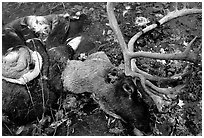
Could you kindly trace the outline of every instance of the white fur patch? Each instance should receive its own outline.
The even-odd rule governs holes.
[[[40,38],[44,41],[46,41],[47,38],[49,33],[50,33],[51,29],[49,24],[47,20],[44,16],[28,16],[27,22],[30,29],[31,29],[35,32],[40,34]]]
[[[77,49],[82,39],[82,36],[79,36],[73,39],[69,42],[68,43],[75,51]]]

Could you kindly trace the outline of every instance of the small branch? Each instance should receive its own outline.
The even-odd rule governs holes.
[[[186,9],[187,7],[187,3],[185,1],[183,4],[183,9]]]
[[[7,129],[11,135],[11,136],[15,136],[14,135],[11,130],[6,124],[7,123],[2,123],[2,125],[4,125]]]
[[[176,12],[177,10],[178,12],[178,3],[176,1],[174,7]]]

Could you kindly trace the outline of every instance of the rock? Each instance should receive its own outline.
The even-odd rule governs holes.
[[[67,62],[67,66],[63,72],[62,75],[63,85],[66,90],[71,91],[75,93],[92,92],[92,93],[95,91],[100,91],[98,88],[98,86],[100,86],[105,89],[107,88],[105,86],[104,88],[105,80],[104,78],[107,71],[114,67],[113,66],[110,62],[107,56],[102,52],[98,52],[98,53],[90,55],[87,60],[83,61],[85,62],[73,60]]]
[[[55,100],[56,97],[55,97],[54,93],[48,90],[45,82],[42,83],[43,84],[38,84],[41,82],[39,82],[35,80],[31,82],[27,86],[10,83],[3,80],[2,83],[2,111],[8,116],[10,120],[18,125],[27,124],[25,123],[31,122],[37,119],[37,118],[41,118],[43,113],[50,107]],[[43,103],[43,95],[44,97],[44,106]]]

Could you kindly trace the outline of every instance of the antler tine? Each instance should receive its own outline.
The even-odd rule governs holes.
[[[202,9],[186,9],[185,6],[186,3],[184,3],[184,8],[182,10],[178,10],[170,12],[168,12],[168,14],[161,19],[160,18],[159,22],[161,25],[165,23],[166,23],[171,20],[179,17],[184,16],[191,14],[195,14],[202,13]],[[134,45],[135,41],[136,41],[140,38],[142,34],[146,33],[151,30],[152,30],[158,26],[157,24],[154,24],[150,25],[145,28],[144,29],[133,36],[128,43],[128,48],[130,52],[133,52],[134,50]],[[138,68],[137,67],[135,63],[135,59],[131,59],[131,66],[132,70],[142,74],[146,76],[148,79],[153,80],[163,80],[168,78],[161,78],[155,77],[143,71]],[[183,52],[187,55],[186,53],[190,53],[191,55],[187,56],[191,58],[187,58],[188,60],[192,62],[196,62],[197,59],[194,53],[189,51],[188,48]],[[144,58],[147,55],[149,55],[149,53],[145,52],[144,53],[138,52],[135,53],[139,53],[143,55],[144,55]],[[194,38],[189,45],[189,49],[191,45],[193,41],[194,42],[196,38]],[[161,56],[160,54],[155,54],[154,56],[160,55]],[[139,54],[138,55],[139,57]],[[184,59],[185,61],[185,58]]]
[[[127,43],[126,45],[124,38],[120,29],[118,23],[114,14],[114,3],[110,2],[108,2],[107,5],[107,12],[110,26],[114,32],[117,37],[118,40],[121,48],[122,50],[123,55],[124,59],[125,67],[125,73],[126,75],[130,75],[131,73],[131,67],[130,58],[128,52],[129,54],[129,51],[127,47]]]
[[[180,53],[165,54],[159,53],[154,53],[139,51],[141,52],[134,52],[130,53],[130,57],[133,58],[140,57],[151,58],[155,59],[168,60],[182,60],[186,61],[193,62],[195,63],[197,60],[196,56],[195,56],[194,52],[191,52],[190,49],[194,41],[196,40],[197,36],[188,44],[188,45],[184,52]]]
[[[169,82],[174,82],[179,80],[183,78],[189,74],[190,72],[191,74],[191,70],[187,70],[189,69],[189,66],[186,66],[186,67],[183,71],[182,73],[176,74],[174,76],[168,77],[164,77],[154,76],[146,72],[141,70],[137,67],[135,63],[135,59],[132,59],[131,62],[131,67],[133,72],[136,72],[143,75],[147,80],[161,82],[165,83],[163,82],[167,82],[171,83]]]
[[[139,52],[131,53],[136,56],[134,57],[140,56],[140,58],[142,53],[144,57],[148,57],[147,55],[150,54],[149,56],[149,58],[153,58],[154,55],[156,58],[160,58],[165,59],[165,58],[162,58],[162,56],[166,56],[166,59],[171,59],[183,60],[190,61],[196,63],[198,59],[198,52],[194,51],[191,51],[191,47],[193,43],[196,39],[198,37],[195,37],[187,46],[187,47],[184,52],[180,53],[166,54],[155,53],[143,52]],[[136,72],[143,75],[147,80],[150,80],[160,82],[174,82],[178,80],[179,79],[181,79],[191,72],[187,69],[190,67],[186,66],[186,67],[182,73],[174,75],[175,76],[169,77],[164,77],[154,76],[144,71],[140,70],[137,66],[135,62],[136,61],[135,59],[131,59],[131,67],[132,71]],[[159,89],[155,89],[160,93],[162,93]],[[158,56],[159,54],[161,57]],[[165,89],[168,91],[170,90]],[[200,49],[199,47],[198,49]]]
[[[161,25],[162,24],[167,23],[169,21],[173,19],[178,18],[182,16],[184,16],[192,14],[197,14],[202,13],[202,9],[198,9],[194,8],[190,9],[183,8],[183,9],[170,12],[159,21]]]
[[[169,98],[171,99],[176,97],[176,96],[185,85],[180,85],[176,87],[172,88],[160,88],[156,86],[152,83],[150,82],[151,80],[156,81],[167,81],[171,82],[171,80],[175,81],[179,79],[181,79],[189,73],[188,66],[186,68],[182,73],[174,75],[174,76],[167,78],[154,76],[145,72],[141,70],[137,67],[135,62],[137,57],[141,57],[157,59],[166,60],[183,60],[193,62],[197,62],[197,58],[198,56],[195,51],[194,53],[191,49],[193,43],[196,39],[198,37],[196,37],[189,43],[184,51],[185,52],[177,53],[164,54],[160,53],[140,52],[134,52],[134,44],[137,39],[141,37],[142,34],[146,33],[151,30],[152,30],[158,26],[158,24],[153,24],[148,26],[133,36],[128,43],[128,47],[125,42],[124,38],[118,24],[114,14],[114,9],[113,11],[114,6],[113,3],[108,2],[107,5],[107,10],[110,26],[116,35],[123,53],[124,60],[125,66],[125,74],[131,76],[136,79],[140,79],[141,84],[144,89],[154,101],[156,105],[160,112],[162,108],[162,105],[170,104],[172,102],[165,102],[164,98]],[[183,16],[194,14],[202,13],[202,9],[188,9],[184,8],[180,10],[179,11],[176,7],[175,10],[169,13],[161,19],[159,21],[160,25],[164,24],[173,19]]]
[[[113,11],[114,7],[114,3],[110,2],[108,2],[107,5],[107,12],[109,20],[109,22],[110,26],[116,35],[120,44],[120,45],[122,49],[123,54],[125,52],[127,52],[127,46],[125,42],[124,38],[117,22],[116,18],[114,14],[114,9]]]

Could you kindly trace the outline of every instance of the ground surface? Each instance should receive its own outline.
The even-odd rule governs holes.
[[[130,135],[123,126],[120,121],[116,120],[114,123],[113,118],[107,119],[106,115],[99,110],[97,105],[93,104],[89,97],[90,96],[82,95],[82,97],[70,94],[71,95],[67,95],[66,100],[62,102],[62,98],[58,100],[59,108],[54,110],[53,111],[52,116],[46,116],[41,122],[35,121],[23,126],[9,125],[3,124],[3,135]],[[83,30],[88,31],[88,35],[95,40],[95,44],[99,47],[99,50],[105,51],[112,63],[118,66],[124,61],[117,41],[114,37],[113,33],[108,25],[108,21],[106,11],[106,3],[2,3],[2,13],[3,25],[12,21],[20,17],[31,15],[46,15],[54,13],[66,13],[73,14],[80,11],[88,15],[92,23]],[[196,65],[192,65],[193,71],[189,78],[187,86],[179,96],[179,101],[184,105],[178,105],[171,109],[170,108],[168,113],[158,115],[156,124],[154,128],[154,135],[201,135],[202,130],[202,117],[201,113],[202,109],[202,81],[201,55],[200,60]],[[184,42],[190,42],[195,36],[199,36],[194,45],[196,49],[201,43],[202,15],[192,15],[174,20],[167,24],[149,33],[137,41],[137,44],[134,49],[155,52],[160,52],[162,48],[166,52],[184,51]],[[142,28],[133,25],[136,17],[141,16],[148,18],[152,24],[159,19],[163,15],[167,9],[172,10],[174,5],[171,3],[121,3],[116,6],[116,16],[123,34],[125,38],[126,42],[137,32]],[[184,68],[185,62],[168,62],[164,63],[154,60],[141,58],[137,60],[138,67],[152,74],[162,76],[171,76],[180,71]],[[189,3],[187,7],[197,7],[201,8],[201,3]],[[128,6],[132,7],[123,15],[123,14]]]

